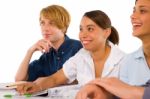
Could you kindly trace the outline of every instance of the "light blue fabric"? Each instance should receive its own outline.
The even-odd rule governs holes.
[[[127,55],[123,60],[121,63],[120,68],[119,78],[123,81],[129,84],[134,85],[142,85],[146,83],[150,78],[150,70],[146,61],[145,58],[142,47],[141,46],[138,50],[132,53]]]

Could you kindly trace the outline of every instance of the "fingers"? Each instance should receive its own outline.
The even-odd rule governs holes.
[[[27,82],[22,84],[17,85],[17,86],[16,90],[22,95],[27,93],[31,93],[34,88],[34,86],[35,84],[31,82]]]
[[[98,79],[93,80],[88,83],[96,83],[100,82],[101,79],[98,78]]]
[[[80,90],[77,94],[75,98],[76,99],[87,99],[87,95],[85,91],[84,90]]]
[[[46,53],[49,52],[50,45],[48,41],[44,40],[40,40],[39,45],[41,51],[42,48],[42,52]]]
[[[78,92],[76,96],[76,99],[93,99],[95,97],[92,97],[90,98],[91,95],[93,95],[93,88],[94,88],[93,84],[87,84],[83,86]]]
[[[50,43],[51,42],[43,39],[42,39],[40,40],[35,44],[33,45],[31,49],[33,49],[35,52],[37,50],[43,52],[41,53],[45,53],[49,52],[49,48],[50,49],[52,44]]]

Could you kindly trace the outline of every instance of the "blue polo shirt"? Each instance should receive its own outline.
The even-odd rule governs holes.
[[[71,39],[67,36],[65,36],[65,39],[63,43],[59,48],[57,51],[55,49],[51,48],[50,47],[50,51],[47,53],[42,54],[38,60],[36,60],[32,61],[29,65],[28,74],[28,81],[33,81],[37,79],[39,77],[43,77],[51,75],[58,71],[58,70],[62,68],[63,65],[66,61],[67,60],[71,57],[75,55],[82,47],[82,44],[77,40]]]

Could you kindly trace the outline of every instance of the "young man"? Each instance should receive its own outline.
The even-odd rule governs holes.
[[[82,44],[79,41],[71,39],[66,35],[67,30],[70,23],[70,16],[68,12],[64,7],[57,5],[50,5],[50,6],[43,8],[40,13],[40,18],[39,18],[43,39],[41,39],[34,44],[34,45],[29,48],[17,72],[15,80],[18,81],[33,81],[40,77],[43,77],[51,75],[58,71],[60,69],[61,69],[66,60],[75,55],[76,52],[82,48]],[[31,58],[35,51],[40,51],[43,53],[38,60],[35,60],[30,63]]]

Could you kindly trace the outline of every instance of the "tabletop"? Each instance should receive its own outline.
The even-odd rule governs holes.
[[[0,89],[0,99],[74,99],[76,94],[80,87],[77,85],[70,85],[68,86],[64,86],[51,88],[47,90],[48,94],[47,96],[39,96],[23,95],[19,95],[16,91],[15,89]]]

